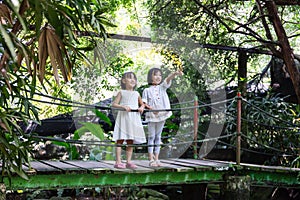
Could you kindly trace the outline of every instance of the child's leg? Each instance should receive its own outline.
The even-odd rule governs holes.
[[[154,148],[153,144],[154,146],[155,134],[155,124],[157,123],[153,122],[149,122],[148,125],[148,154],[149,160],[153,160],[153,152]]]
[[[133,143],[133,140],[126,140],[127,145],[130,145],[126,147],[126,151],[127,163],[130,163],[131,161],[132,156],[133,152],[133,145],[132,147]]]
[[[133,143],[133,140],[126,140],[127,144],[128,145],[126,149],[127,161],[126,168],[132,169],[136,169],[138,167],[133,163],[131,161],[133,150],[133,145],[132,147]]]
[[[121,164],[121,150],[122,152],[121,146],[117,146],[116,149],[116,164]],[[118,145],[122,145],[124,141],[125,140],[117,140],[116,144]]]
[[[164,127],[165,121],[161,121],[163,122],[156,122],[155,131],[155,137],[154,144],[158,146],[155,146],[154,151],[154,159],[157,161],[159,159],[159,155],[161,147],[160,148],[161,142],[161,135]]]

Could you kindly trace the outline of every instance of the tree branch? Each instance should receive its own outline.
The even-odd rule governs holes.
[[[266,32],[266,36],[269,40],[273,41],[272,35],[268,25],[266,21],[265,16],[263,12],[263,8],[262,7],[261,2],[260,0],[256,0],[256,4],[261,17],[262,23],[264,27]]]
[[[297,68],[295,64],[294,54],[291,47],[287,36],[284,28],[278,15],[277,7],[274,1],[273,0],[270,0],[266,1],[266,7],[268,11],[270,17],[270,21],[273,23],[276,34],[281,47],[281,51],[283,59],[287,68],[294,87],[295,92],[298,99],[298,103],[300,104],[300,73]]]
[[[276,55],[279,56],[280,54],[274,47],[274,45],[278,45],[278,43],[277,43],[272,40],[266,40],[264,39],[255,31],[250,28],[249,27],[250,24],[259,19],[257,18],[256,18],[252,20],[245,24],[243,24],[230,18],[226,19],[233,22],[239,27],[233,29],[222,19],[215,13],[213,12],[205,6],[198,0],[194,0],[195,3],[201,8],[209,15],[216,19],[218,21],[223,25],[224,25],[228,32],[232,33],[236,33],[244,35],[253,37],[254,38],[259,42],[265,46],[266,46],[273,51],[272,52]],[[244,28],[245,30],[246,31],[242,31],[238,30],[239,28]]]

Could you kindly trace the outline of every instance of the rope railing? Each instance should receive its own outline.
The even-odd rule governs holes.
[[[263,146],[265,148],[276,152],[282,154],[282,156],[299,156],[298,152],[293,155],[289,154],[288,155],[285,151],[288,149],[283,150],[276,148],[260,143],[257,141],[253,139],[242,133],[241,128],[242,117],[241,113],[242,107],[241,105],[242,101],[247,103],[247,104],[256,108],[257,109],[270,117],[272,117],[282,122],[288,123],[287,122],[287,121],[276,117],[273,115],[261,109],[256,106],[254,106],[248,102],[248,101],[243,98],[242,97],[240,93],[237,93],[237,126],[236,124],[237,129],[237,133],[236,144],[237,142],[236,149],[236,161],[238,165],[240,164],[241,150],[241,138],[243,137],[257,145]],[[285,131],[286,130],[289,128],[293,129],[291,130],[299,129],[300,127],[292,123],[293,127],[285,127]],[[251,121],[251,122],[256,124],[258,123],[253,120],[246,119],[244,122],[247,121],[247,122]],[[289,121],[288,124],[291,124]],[[272,128],[274,129],[274,125]]]
[[[221,143],[225,143],[221,139],[227,138],[235,136],[240,136],[254,143],[254,145],[261,146],[272,151],[277,152],[276,155],[292,156],[296,155],[290,155],[282,150],[260,143],[253,139],[242,133],[235,133],[233,134],[229,134],[213,138],[207,138],[200,140],[193,140],[192,136],[190,141],[173,142],[159,145],[162,146],[179,145],[190,144],[194,144],[198,145],[200,143],[212,141],[216,141]],[[105,110],[109,110],[116,111],[124,109],[114,108],[110,106],[102,106],[95,104],[92,105],[68,100],[59,98],[54,98],[48,95],[38,94],[50,98],[70,103],[72,104],[67,104],[47,101],[30,98],[27,99],[33,101],[44,103],[77,108],[96,109]],[[254,108],[270,117],[271,117],[286,124],[290,124],[291,126],[270,125],[258,122],[254,120],[242,118],[240,119],[245,122],[259,125],[274,129],[278,129],[291,130],[300,129],[300,126],[279,118],[266,111],[261,109],[255,105],[252,104],[245,99],[241,97],[241,100],[249,105]],[[201,108],[208,107],[216,111],[220,112],[224,112],[224,110],[218,108],[214,105],[219,105],[228,103],[229,102],[233,103],[239,98],[235,97],[231,99],[222,100],[217,102],[207,103],[202,102],[198,100],[201,104],[192,106],[188,106],[179,108],[163,109],[155,109],[151,110],[145,109],[144,112],[153,112],[174,111],[193,110]],[[90,141],[76,140],[57,138],[52,138],[40,136],[33,136],[34,138],[42,140],[50,140],[70,143],[79,144],[84,144],[106,146],[116,146],[116,144],[109,144],[110,141]],[[176,106],[180,105],[193,103],[195,101],[186,101],[172,104],[172,106],[176,105]],[[262,154],[264,152],[258,152],[240,147],[241,150],[246,151],[250,151],[254,153]],[[132,146],[139,147],[147,147],[150,145],[144,144],[137,145],[135,144]],[[238,148],[236,146],[226,143],[226,145],[231,147]],[[225,114],[233,117],[237,117],[228,113]],[[128,146],[126,143],[120,146]],[[133,112],[137,112],[137,109],[131,111]]]
[[[206,142],[219,140],[220,139],[234,136],[236,134],[228,134],[230,135],[221,136],[217,137],[207,138],[200,140],[198,140],[194,141],[194,140],[178,142],[166,143],[158,145],[138,144],[131,144],[133,145],[125,144],[116,144],[111,141],[108,140],[107,141],[85,140],[77,140],[58,138],[53,137],[37,136],[31,136],[34,138],[41,140],[53,141],[69,143],[74,144],[86,144],[91,145],[116,147],[117,146],[125,147],[129,146],[140,147],[144,147],[163,146],[182,145],[187,144],[191,144],[194,142],[201,143]],[[111,144],[107,144],[110,143],[111,142]]]
[[[29,100],[36,101],[42,103],[57,105],[71,107],[88,108],[95,108],[99,109],[108,110],[112,108],[109,106],[100,106],[96,104],[89,104],[80,102],[67,99],[59,98],[60,97],[55,97],[41,93],[34,92],[36,93],[33,93],[39,96],[45,97],[50,99],[57,100],[69,103],[72,103],[70,104],[65,104],[53,102],[41,100],[36,99],[32,98],[26,98]],[[195,102],[192,100],[190,101],[181,102],[175,103],[170,104],[173,106],[187,104]],[[29,90],[25,90],[23,91],[30,92]],[[81,106],[78,106],[79,105]]]
[[[53,97],[52,96],[40,93],[34,93],[40,96],[46,97],[51,99],[58,100],[70,103],[73,105],[46,101],[30,98],[26,99],[42,103],[69,107],[82,108],[100,109],[103,110],[111,110],[111,109],[116,111],[120,110],[124,110],[123,109],[110,107],[111,106],[100,106],[96,104],[88,104],[84,103],[61,98]],[[263,126],[271,128],[282,129],[289,129],[300,128],[300,126],[293,124],[290,122],[279,118],[261,109],[255,105],[251,104],[250,102],[243,98],[242,97],[242,101],[245,102],[256,109],[265,114],[277,120],[281,121],[286,124],[290,124],[292,126],[290,127],[274,125],[271,126],[267,124],[260,123],[256,121],[242,118],[242,120],[250,123],[254,123]],[[208,104],[202,101],[198,100],[201,104],[197,106],[191,106],[183,108],[160,109],[155,109],[151,110],[145,109],[144,112],[156,112],[171,111],[186,110],[198,108],[209,107],[214,110],[217,111],[222,112],[221,110],[211,106],[225,103],[236,100],[236,97],[233,98],[224,100]],[[173,104],[171,105],[180,105],[184,104],[193,103],[194,101],[190,100],[192,101],[181,102]],[[132,112],[137,112],[138,110],[133,108]],[[228,113],[226,113],[226,115],[231,115]],[[30,91],[26,90],[24,90],[28,92]]]
[[[274,129],[292,130],[299,129],[300,129],[300,125],[294,124],[290,122],[283,120],[261,109],[259,109],[260,111],[265,113],[269,116],[273,118],[281,121],[285,124],[290,124],[293,126],[286,126],[272,125],[266,124],[253,120],[241,117],[242,121],[253,124],[255,124],[266,127]],[[231,113],[226,113],[227,116],[232,116],[230,117],[236,118],[236,115],[230,114]],[[240,98],[244,101],[248,101],[243,98]],[[249,105],[253,105],[251,103],[247,102]],[[259,108],[254,105],[252,106],[257,108]],[[236,98],[233,98],[233,100],[236,100]]]
[[[25,99],[41,103],[50,104],[56,105],[69,107],[84,108],[107,110],[124,111],[126,110],[121,108],[116,108],[109,106],[99,106],[95,104],[86,104],[78,102],[74,103],[76,104],[80,104],[78,105],[63,104],[61,103],[51,102],[43,100],[40,100],[31,98],[27,98]],[[191,110],[197,108],[210,107],[214,105],[222,104],[230,101],[232,99],[227,99],[229,100],[225,100],[208,104],[204,104],[196,106],[190,106],[182,108],[161,109],[154,109],[148,110],[150,109],[145,109],[144,112],[157,112],[174,111],[187,110]],[[138,112],[138,110],[136,109],[131,109],[131,112]],[[176,103],[176,105],[180,105],[180,103]],[[183,104],[186,102],[182,103]],[[217,108],[212,108],[215,109]]]
[[[254,140],[246,135],[242,133],[241,132],[242,137],[253,142],[258,145],[262,146],[268,149],[281,153],[286,155],[284,151],[280,150],[281,149],[274,148],[268,145],[260,143],[260,142]],[[291,154],[290,156],[292,156]]]
[[[262,154],[268,156],[274,156],[275,154],[263,152],[261,151],[257,151],[250,149],[242,147],[241,146],[241,150],[245,152],[249,152],[257,154]],[[296,156],[298,155],[285,154],[287,153],[283,151],[275,148],[271,147],[272,148],[277,152],[278,152],[277,156]],[[222,144],[233,149],[236,149],[236,145],[231,144],[223,141],[222,140],[218,140],[217,142]],[[243,134],[241,134],[241,136],[251,140],[256,144],[260,146],[266,147],[267,150],[269,146],[270,145],[265,145],[258,142],[248,137]],[[205,137],[205,134],[200,132],[203,137]],[[236,133],[232,135],[235,136],[236,136]],[[232,136],[230,133],[230,137]],[[220,139],[222,139],[221,137]]]
[[[290,122],[277,117],[271,114],[260,108],[255,105],[254,105],[248,101],[244,98],[242,98],[242,101],[246,103],[252,107],[265,114],[270,117],[274,118],[273,119],[277,120],[286,124],[289,124],[294,127],[300,128],[300,126],[297,126],[297,125]],[[285,126],[284,128],[286,128]]]

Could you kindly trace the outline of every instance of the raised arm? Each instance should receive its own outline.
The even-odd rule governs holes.
[[[172,73],[166,78],[166,83],[169,84],[171,80],[173,80],[177,75],[181,75],[179,76],[183,75],[183,72],[181,71],[177,71]]]

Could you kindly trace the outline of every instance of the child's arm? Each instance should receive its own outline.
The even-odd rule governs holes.
[[[128,106],[123,106],[119,104],[119,103],[121,99],[121,92],[118,92],[118,93],[115,99],[112,104],[113,107],[118,108],[122,108],[126,110],[127,111],[131,111],[130,107]]]
[[[148,97],[147,88],[145,89],[144,90],[142,94],[142,98],[141,102],[146,105],[144,106],[148,109],[152,109],[152,108],[150,105],[149,106],[147,101]]]
[[[141,97],[139,95],[138,100],[138,102],[140,106],[138,109],[138,110],[141,114],[143,112],[145,108],[150,109],[150,106],[148,105],[144,102],[143,101]]]
[[[183,75],[183,72],[181,71],[177,71],[172,73],[166,78],[166,83],[169,84],[171,80],[173,80],[177,75],[181,75],[179,76]]]

